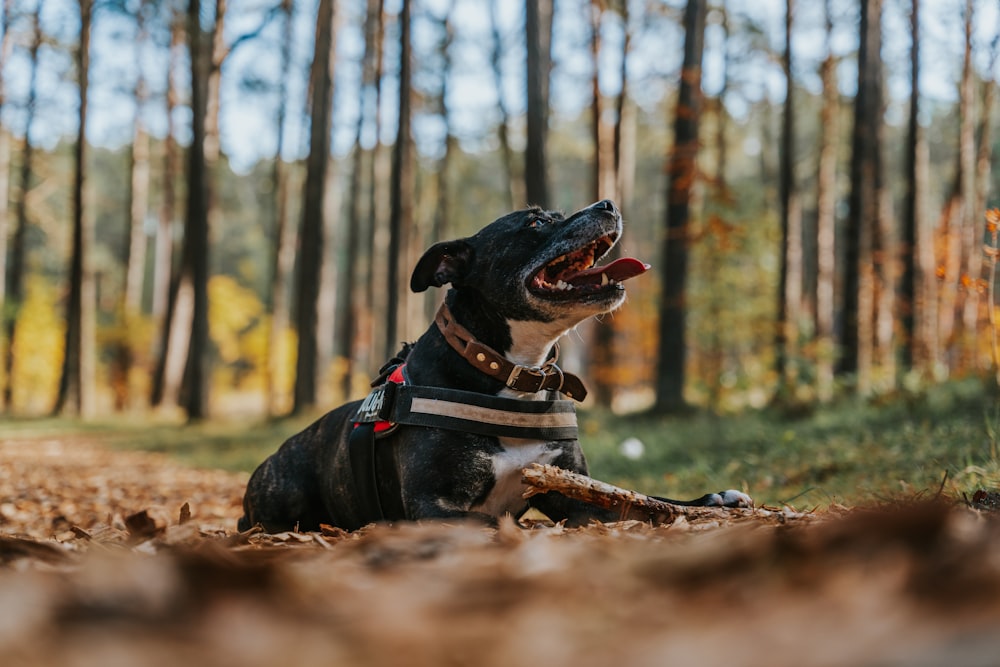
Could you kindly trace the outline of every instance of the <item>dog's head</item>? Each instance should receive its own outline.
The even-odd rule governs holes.
[[[420,259],[411,277],[411,290],[421,292],[432,286],[439,287],[449,283],[457,289],[473,289],[501,315],[510,320],[553,322],[560,321],[572,326],[588,317],[615,309],[625,300],[624,281],[646,271],[650,267],[634,258],[622,258],[603,266],[596,265],[619,240],[622,232],[621,215],[611,200],[603,200],[566,217],[560,213],[533,208],[512,213],[500,218],[470,237],[434,244]]]

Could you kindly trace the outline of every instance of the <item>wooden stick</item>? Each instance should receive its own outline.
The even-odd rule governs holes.
[[[620,511],[622,520],[633,519],[661,524],[671,524],[681,515],[692,519],[719,518],[731,518],[733,510],[711,507],[691,507],[672,504],[551,465],[534,463],[522,470],[522,482],[530,486],[522,495],[526,498],[551,491],[606,509]]]

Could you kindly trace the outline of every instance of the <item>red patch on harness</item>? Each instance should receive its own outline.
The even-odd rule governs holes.
[[[405,363],[395,368],[392,373],[388,376],[387,381],[397,384],[405,384],[405,378],[403,372],[405,365]],[[374,433],[379,434],[388,431],[396,425],[392,422],[386,421],[378,421],[374,423]],[[357,428],[360,424],[356,422],[353,427]]]

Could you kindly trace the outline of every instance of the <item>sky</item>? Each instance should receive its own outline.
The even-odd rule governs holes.
[[[129,143],[136,111],[131,88],[140,68],[149,81],[152,98],[140,116],[155,136],[164,136],[167,126],[162,96],[167,69],[166,50],[149,41],[137,41],[135,23],[122,16],[100,8],[94,22],[88,139],[94,145],[116,148]],[[274,119],[278,100],[273,88],[281,75],[278,53],[279,24],[272,21],[254,41],[243,42],[224,63],[221,118],[223,149],[237,170],[247,170],[257,161],[273,157],[277,144]],[[747,42],[749,22],[776,53],[783,49],[784,0],[726,0],[727,9],[741,22],[727,48],[717,14],[711,14],[706,36],[704,89],[709,96],[720,89],[727,61],[731,78],[740,80],[725,100],[736,120],[744,120],[755,102],[765,98],[779,103],[786,91],[779,63],[762,55]],[[453,19],[456,34],[448,107],[451,121],[466,150],[488,146],[497,117],[497,93],[489,60],[491,47],[490,0],[455,0]],[[652,113],[675,84],[683,47],[683,34],[676,22],[682,8],[681,0],[631,0],[634,34],[628,69],[632,94],[642,108]],[[556,116],[573,118],[589,106],[591,69],[585,0],[556,0],[551,101]],[[922,15],[923,45],[921,92],[930,101],[947,102],[955,99],[962,54],[962,0],[925,1]],[[43,47],[39,75],[40,104],[31,139],[47,147],[75,134],[77,99],[69,55],[65,47]],[[350,149],[360,106],[357,91],[363,42],[359,20],[363,1],[340,2],[333,149],[343,155]],[[296,0],[294,23],[294,74],[287,80],[291,119],[284,134],[286,160],[304,156],[308,139],[304,123],[307,67],[312,57],[315,0]],[[883,53],[890,99],[889,122],[901,122],[909,92],[909,1],[885,0]],[[793,43],[796,82],[813,93],[819,92],[818,66],[826,51],[822,1],[799,1]],[[523,4],[516,0],[498,0],[497,9],[504,41],[503,96],[513,115],[524,113]],[[437,19],[443,17],[451,0],[418,0],[414,15],[415,76],[418,87],[431,94],[440,84],[440,67],[432,53],[440,34]],[[833,0],[835,23],[832,48],[843,60],[838,74],[844,95],[854,94],[857,4],[854,0]],[[4,109],[3,123],[22,134],[24,125],[23,105],[29,69],[22,37],[2,76],[10,105]],[[615,16],[604,25],[600,78],[603,93],[613,95],[619,90],[620,48],[624,28]],[[74,44],[79,27],[76,1],[44,0],[42,22],[44,30],[63,44]],[[230,0],[225,33],[228,42],[257,29],[276,0]],[[975,0],[976,66],[981,73],[989,69],[989,45],[999,26],[996,0]],[[391,139],[394,129],[397,91],[393,74],[397,58],[394,23],[387,39],[386,67],[390,75],[383,87],[383,138]],[[432,157],[442,144],[444,128],[440,119],[428,114],[415,119],[414,129],[420,153]],[[180,109],[174,119],[183,140],[191,119],[187,109]],[[368,146],[375,140],[373,126],[365,126],[361,141]],[[268,83],[270,91],[249,90],[247,81]],[[179,83],[187,87],[186,61],[177,73]],[[401,0],[387,0],[387,12],[394,15]],[[28,10],[36,0],[18,0]],[[15,23],[15,33],[23,33],[25,23]],[[649,4],[658,12],[642,11]]]

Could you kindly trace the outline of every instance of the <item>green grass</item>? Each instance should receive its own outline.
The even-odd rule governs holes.
[[[849,400],[794,419],[769,410],[722,418],[700,412],[687,417],[617,416],[600,411],[580,411],[581,438],[594,477],[643,492],[680,498],[728,488],[744,488],[759,503],[774,505],[789,503],[799,508],[867,502],[881,498],[937,494],[944,479],[944,492],[957,497],[981,487],[997,488],[1000,484],[997,432],[1000,428],[1000,396],[981,381],[971,380],[931,388],[919,395],[897,398],[877,404]],[[135,418],[107,419],[84,424],[60,419],[0,421],[0,437],[75,437],[117,448],[163,452],[191,466],[250,471],[286,438],[306,426],[312,419],[217,421],[194,425],[180,425]],[[632,461],[619,453],[620,442],[634,436],[645,444],[645,455]]]

